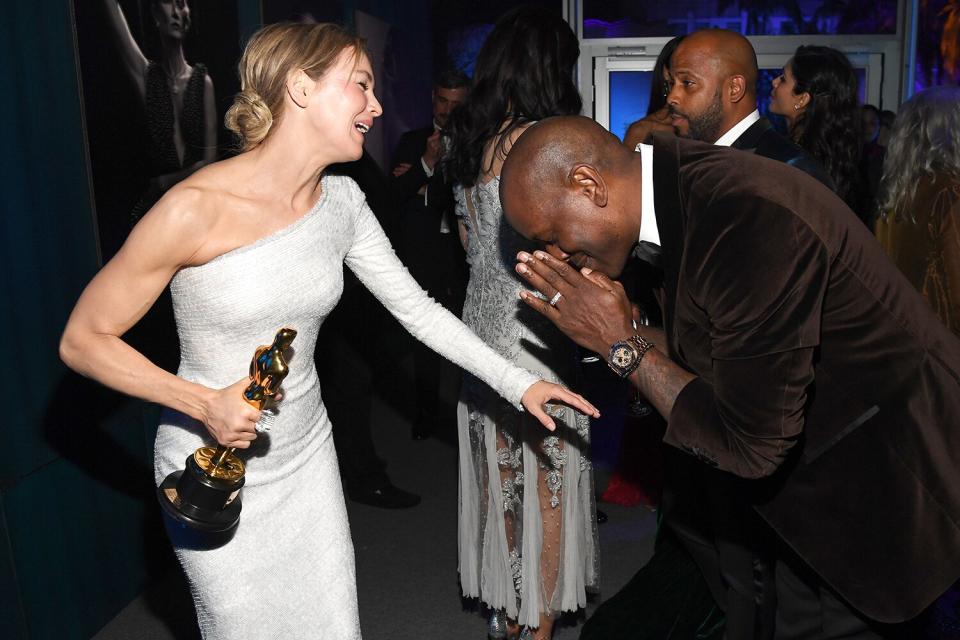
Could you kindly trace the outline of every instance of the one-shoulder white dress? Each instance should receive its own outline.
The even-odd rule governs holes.
[[[504,360],[420,289],[397,258],[355,182],[346,177],[324,176],[321,196],[313,208],[298,221],[264,238],[220,256],[203,265],[181,269],[172,280],[171,287],[181,349],[180,377],[214,388],[226,387],[246,375],[255,347],[270,343],[277,329],[286,326],[298,330],[277,416],[268,431],[241,455],[248,464],[240,522],[228,542],[211,545],[181,527],[168,526],[173,545],[189,581],[204,639],[299,638],[342,640],[360,639],[353,550],[329,420],[323,404],[313,354],[319,327],[341,296],[345,263],[414,336],[487,383],[515,406],[536,377]],[[178,412],[164,412],[155,443],[155,478],[158,485],[171,472],[183,468],[185,459],[198,447],[213,444],[203,425]]]

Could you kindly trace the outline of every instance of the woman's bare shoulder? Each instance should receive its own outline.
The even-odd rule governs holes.
[[[494,139],[498,145],[502,141],[504,152],[508,154],[510,149],[525,131],[536,123],[535,121],[528,121],[520,124],[504,135],[503,133],[498,134]],[[504,123],[504,124],[501,130],[502,133],[509,123]]]
[[[202,189],[180,183],[171,188],[151,209],[134,228],[124,246],[134,248],[142,253],[145,249],[162,251],[178,264],[190,264],[191,258],[203,243],[207,235],[216,225],[215,216],[210,205],[211,195]]]
[[[230,210],[229,203],[238,199],[237,185],[243,183],[242,166],[237,156],[205,165],[169,190],[167,194],[170,198],[169,207],[170,213],[191,218],[203,218],[193,221],[197,223],[215,223],[224,212]]]
[[[236,198],[229,189],[229,172],[218,166],[223,163],[215,163],[199,170],[184,180],[170,188],[151,210],[143,218],[131,234],[130,242],[148,242],[156,246],[163,246],[184,265],[201,264],[221,253],[219,240],[223,230],[230,228],[230,221],[226,219],[231,209],[229,203]]]
[[[525,122],[511,129],[509,128],[512,121],[506,120],[501,126],[499,132],[488,140],[484,147],[483,162],[481,168],[481,180],[485,182],[499,175],[503,164],[508,153],[517,140],[535,122]]]
[[[203,240],[190,261],[191,265],[202,264],[220,255],[257,239],[271,223],[270,212],[265,212],[269,207],[262,195],[251,194],[247,188],[252,169],[250,162],[242,155],[213,163],[200,169],[168,192],[171,201],[165,212],[169,222],[181,230],[199,235]]]
[[[217,205],[225,195],[213,164],[201,169],[182,181],[171,187],[145,218],[153,214],[170,224],[203,225],[212,224],[215,220],[218,209]]]

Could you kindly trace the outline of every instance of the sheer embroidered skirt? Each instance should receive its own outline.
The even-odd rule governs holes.
[[[466,375],[459,410],[460,501],[459,508],[459,569],[463,595],[479,598],[492,609],[503,609],[522,624],[537,626],[540,613],[573,610],[586,605],[586,591],[599,586],[599,565],[592,468],[589,457],[589,418],[560,404],[549,409],[558,427],[554,432],[547,431],[533,418],[517,411],[477,380]]]

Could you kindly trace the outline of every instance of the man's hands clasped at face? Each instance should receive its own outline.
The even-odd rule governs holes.
[[[517,255],[517,272],[535,289],[545,296],[546,301],[527,291],[520,294],[525,303],[547,317],[564,333],[581,346],[597,353],[605,358],[611,345],[634,334],[631,304],[622,285],[599,272],[585,268],[581,270],[542,251],[537,251],[532,254],[521,252]]]

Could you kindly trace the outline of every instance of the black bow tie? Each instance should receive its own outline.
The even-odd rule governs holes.
[[[646,241],[639,241],[635,246],[633,252],[633,256],[656,267],[661,266],[661,257],[662,251],[660,245]]]

